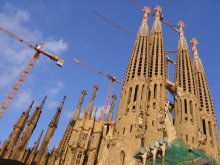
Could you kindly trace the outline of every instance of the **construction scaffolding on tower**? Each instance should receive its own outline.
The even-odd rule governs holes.
[[[202,150],[194,149],[189,148],[189,146],[185,144],[182,140],[178,139],[176,139],[173,143],[166,148],[166,152],[164,157],[157,157],[154,163],[152,159],[150,161],[150,165],[191,165],[217,165],[217,162],[213,159],[205,154]]]

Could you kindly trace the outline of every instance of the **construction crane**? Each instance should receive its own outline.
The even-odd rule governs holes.
[[[64,62],[65,61],[61,59],[57,56],[46,51],[42,49],[44,45],[44,43],[42,43],[39,45],[34,45],[23,39],[17,35],[9,31],[2,27],[0,27],[0,31],[9,36],[20,42],[29,47],[35,50],[36,52],[29,62],[28,63],[18,79],[5,98],[2,103],[0,109],[0,120],[8,108],[10,104],[22,85],[32,69],[36,63],[41,54],[42,54],[50,58],[51,60],[56,61],[56,64],[61,67],[63,66]]]
[[[120,84],[124,84],[121,81],[117,80],[115,76],[110,75],[104,72],[98,70],[83,62],[78,60],[79,59],[73,59],[74,61],[75,62],[85,67],[90,70],[103,76],[109,79],[110,81],[109,90],[108,88],[107,96],[105,102],[104,107],[101,111],[101,119],[104,120],[105,120],[105,114],[107,110],[108,105],[112,91],[114,83],[115,82],[119,83]]]
[[[105,16],[96,11],[91,11],[91,13],[104,20],[108,23],[112,25],[120,31],[127,35],[129,37],[133,39],[135,39],[135,35],[131,33],[121,26],[111,20]]]
[[[129,32],[129,31],[124,28],[111,20],[105,16],[100,13],[96,11],[91,11],[91,13],[105,21],[116,28],[120,31],[127,35],[128,37],[134,39],[136,38],[134,34]],[[177,52],[178,51],[173,50],[175,51],[165,50],[164,53],[167,54],[173,54]],[[170,24],[165,21],[163,22],[166,23],[166,24],[171,26],[171,24]],[[134,0],[132,1],[138,3],[137,0]],[[141,6],[140,3],[139,6]],[[162,16],[161,18],[163,18]]]

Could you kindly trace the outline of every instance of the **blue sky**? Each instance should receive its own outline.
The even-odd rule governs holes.
[[[46,49],[50,50],[58,55],[65,60],[65,64],[63,68],[57,67],[54,62],[42,56],[23,85],[4,116],[0,121],[0,141],[6,139],[12,130],[14,124],[21,114],[28,106],[33,98],[35,101],[34,107],[39,104],[45,95],[48,95],[39,123],[33,135],[29,145],[31,147],[42,129],[47,129],[48,124],[55,113],[57,106],[65,94],[67,97],[60,120],[59,125],[50,146],[51,149],[61,138],[68,122],[71,114],[75,109],[82,89],[86,89],[87,93],[82,110],[86,107],[95,84],[100,85],[95,102],[95,107],[101,108],[104,104],[109,85],[109,81],[105,78],[82,67],[74,63],[72,59],[77,58],[93,66],[98,69],[110,74],[114,74],[117,78],[123,81],[128,61],[132,51],[134,43],[133,39],[110,24],[91,13],[92,10],[100,13],[135,35],[136,35],[143,16],[140,6],[145,5],[149,6],[152,10],[157,5],[161,5],[163,10],[164,19],[173,24],[181,20],[185,21],[185,35],[191,50],[190,40],[195,36],[199,41],[198,49],[206,72],[214,103],[218,120],[220,117],[220,103],[218,99],[220,98],[220,76],[217,75],[220,68],[219,62],[220,58],[219,54],[220,22],[218,18],[220,7],[220,1],[216,0],[186,0],[182,1],[174,0],[150,0],[146,1],[142,0],[96,0],[92,1],[80,0],[67,0],[63,1],[53,0],[36,0],[28,1],[24,0],[14,1],[0,0],[0,26],[4,27],[18,34],[25,39],[33,43],[38,44],[42,41],[46,43]],[[0,101],[2,102],[4,98],[18,77],[27,62],[28,62],[35,52],[25,46],[3,34],[0,34]],[[173,50],[177,49],[178,34],[163,24],[163,28],[166,50]],[[120,96],[121,85],[115,84],[113,94]],[[149,25],[151,30],[153,18],[150,16]],[[171,66],[171,71],[170,78],[173,79],[173,67]],[[175,55],[170,55],[170,58],[175,59]]]

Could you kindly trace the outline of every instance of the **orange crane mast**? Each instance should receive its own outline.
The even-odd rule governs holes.
[[[108,88],[107,96],[105,102],[104,107],[101,111],[101,119],[104,120],[105,120],[105,116],[107,109],[110,98],[113,88],[114,82],[116,82],[120,84],[124,84],[121,81],[117,80],[115,76],[110,75],[104,72],[98,70],[83,62],[76,59],[72,59],[75,60],[73,61],[87,68],[92,71],[97,73],[109,79],[110,81],[109,90]]]
[[[36,52],[35,54],[28,63],[23,71],[16,82],[7,95],[3,101],[0,107],[0,120],[8,108],[10,104],[19,90],[21,86],[22,85],[32,69],[36,63],[40,55],[41,54],[42,54],[50,58],[51,60],[56,61],[56,64],[61,67],[63,66],[64,62],[65,61],[61,59],[57,56],[46,51],[42,49],[44,44],[44,43],[35,46],[23,39],[17,35],[9,31],[2,27],[0,27],[0,31],[15,39],[29,47],[35,50]]]

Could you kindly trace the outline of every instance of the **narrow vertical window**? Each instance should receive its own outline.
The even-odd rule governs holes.
[[[125,159],[125,152],[122,150],[120,154],[120,165],[124,165]]]
[[[157,96],[157,84],[154,84],[154,100]]]
[[[193,111],[194,111],[192,101],[190,99],[190,110],[191,120],[192,124],[194,122],[194,118]]]
[[[205,119],[203,119],[202,122],[203,130],[203,132],[206,136],[206,128]]]
[[[129,105],[131,97],[132,89],[132,88],[130,87],[127,100],[127,101]]]
[[[209,129],[209,133],[211,138],[213,138],[212,127],[210,120],[208,123]]]
[[[134,102],[137,100],[138,88],[140,86],[136,85],[135,89],[134,98]]]
[[[130,127],[130,132],[132,132],[132,124]]]
[[[148,96],[148,101],[150,101],[151,93],[151,91],[149,89]]]
[[[184,104],[185,112],[187,115],[187,103],[186,99],[184,99]]]
[[[131,99],[132,87],[130,87],[129,90],[127,98],[127,103],[126,110],[126,114],[129,110],[129,104]]]

